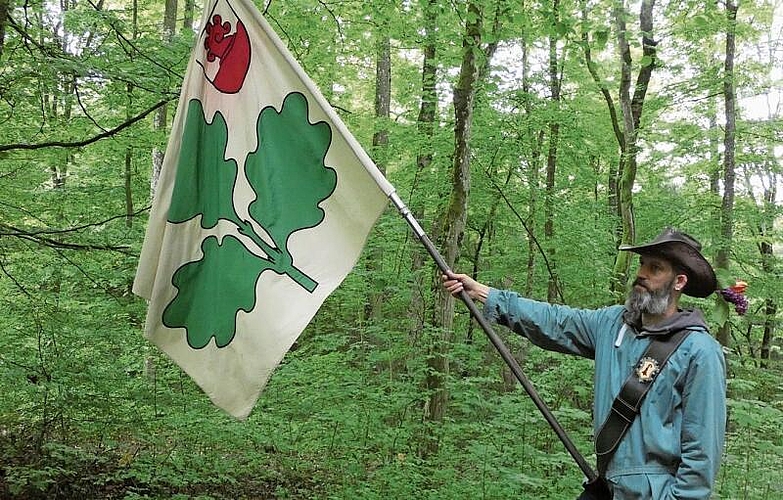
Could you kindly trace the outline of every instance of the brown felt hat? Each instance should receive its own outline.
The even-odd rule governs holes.
[[[717,289],[717,281],[715,273],[711,265],[700,253],[701,244],[689,235],[671,228],[667,228],[650,242],[638,246],[621,245],[618,250],[629,251],[642,255],[658,255],[683,268],[688,276],[688,281],[683,291],[686,295],[703,298],[708,296]]]

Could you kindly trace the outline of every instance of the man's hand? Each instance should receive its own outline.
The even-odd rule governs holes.
[[[449,272],[442,276],[443,281],[443,285],[447,292],[454,296],[459,295],[461,291],[465,291],[471,299],[484,303],[488,296],[490,287],[476,281],[465,274],[458,274]]]

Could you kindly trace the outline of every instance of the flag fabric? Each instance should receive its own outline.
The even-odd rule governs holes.
[[[212,0],[206,4],[198,37],[188,67],[155,195],[133,290],[149,301],[144,335],[180,365],[218,406],[239,419],[246,419],[276,366],[326,299],[355,265],[371,229],[394,191],[250,0]]]

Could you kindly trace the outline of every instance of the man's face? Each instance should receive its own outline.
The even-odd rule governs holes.
[[[677,280],[677,276],[671,264],[663,258],[643,254],[640,258],[640,266],[632,287],[629,291],[626,302],[626,307],[633,312],[657,315],[663,314],[669,307],[673,301],[673,291]]]

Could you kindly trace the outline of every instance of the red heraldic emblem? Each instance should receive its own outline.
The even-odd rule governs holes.
[[[250,41],[244,25],[240,19],[236,18],[229,6],[225,16],[215,11],[203,31],[204,41],[205,57],[200,61],[207,79],[221,92],[231,94],[237,93],[241,88],[247,75],[250,63]]]

